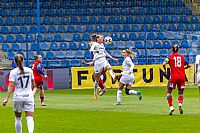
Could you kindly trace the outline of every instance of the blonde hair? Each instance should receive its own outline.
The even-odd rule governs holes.
[[[129,49],[125,49],[126,53],[132,58],[136,58],[136,56],[135,52],[133,52],[131,48],[127,48]]]

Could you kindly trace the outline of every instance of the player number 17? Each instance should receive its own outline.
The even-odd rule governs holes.
[[[180,56],[172,58],[175,60],[175,67],[181,67],[181,57]]]

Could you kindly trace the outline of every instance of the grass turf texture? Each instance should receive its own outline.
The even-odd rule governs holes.
[[[41,107],[39,103],[38,93],[35,99],[36,101],[36,107],[34,116],[35,126],[35,133],[85,133],[101,132],[108,133],[106,132],[125,133],[163,133],[168,132],[172,133],[183,132],[199,132],[200,130],[199,122],[200,116],[200,104],[196,87],[186,88],[184,98],[183,108],[185,113],[181,116],[178,111],[177,90],[174,90],[173,95],[173,101],[175,109],[173,116],[168,115],[169,108],[166,99],[165,88],[161,87],[161,88],[155,87],[157,88],[139,88],[134,90],[140,90],[143,96],[143,100],[139,102],[136,95],[127,96],[123,91],[122,102],[122,106],[116,106],[112,105],[116,102],[116,89],[110,90],[103,96],[98,98],[95,102],[93,99],[93,90],[68,90],[46,91],[47,107]],[[14,125],[14,116],[12,108],[12,99],[11,97],[7,107],[0,106],[0,133],[10,133],[15,132]],[[23,113],[23,132],[27,132],[26,123]],[[4,92],[0,92],[0,97],[1,103],[7,93]]]

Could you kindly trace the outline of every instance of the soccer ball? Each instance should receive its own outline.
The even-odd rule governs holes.
[[[105,44],[109,44],[112,43],[112,38],[109,36],[108,36],[104,38],[104,42]]]

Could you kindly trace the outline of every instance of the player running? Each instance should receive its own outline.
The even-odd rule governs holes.
[[[123,70],[122,74],[121,72],[122,78],[121,76],[120,81],[118,85],[117,98],[117,103],[114,105],[121,105],[122,90],[124,86],[126,86],[125,91],[126,94],[129,95],[137,95],[139,100],[142,100],[142,96],[140,91],[131,90],[131,87],[134,82],[134,72],[133,74],[134,65],[131,59],[132,58],[130,57],[135,58],[135,53],[133,52],[129,49],[126,49],[122,51],[122,56],[125,58],[122,64]]]
[[[12,70],[11,70],[9,78],[8,93],[4,101],[3,102],[3,106],[7,106],[6,105],[12,92],[12,88],[15,87],[13,98],[14,106],[15,119],[15,123],[16,133],[22,133],[22,124],[21,119],[22,111],[25,111],[27,124],[28,129],[29,133],[33,133],[34,129],[34,122],[33,118],[34,106],[34,96],[36,92],[37,88],[35,87],[34,86],[34,79],[33,72],[30,68],[24,67],[23,66],[23,58],[21,55],[17,54],[14,58],[15,61],[18,67]]]
[[[47,74],[46,76],[44,69],[41,64],[42,62],[42,56],[40,55],[36,55],[35,57],[35,61],[32,66],[32,68],[34,76],[35,82],[37,87],[40,91],[40,94],[41,106],[46,106],[45,102],[44,101],[44,92],[43,81],[43,77],[47,78]]]
[[[183,55],[179,54],[178,53],[178,49],[179,49],[178,45],[174,45],[172,48],[173,53],[167,58],[165,60],[163,63],[163,67],[166,74],[166,64],[169,63],[170,67],[170,78],[167,89],[167,98],[170,109],[169,114],[170,116],[174,112],[174,108],[172,102],[172,96],[171,94],[173,89],[175,89],[177,84],[178,92],[178,100],[179,104],[178,106],[180,114],[183,114],[182,104],[183,102],[183,94],[185,86],[185,69],[186,69],[192,66],[188,63],[188,62],[184,57]]]
[[[196,58],[195,65],[196,63],[195,68],[195,72],[197,76],[197,83],[199,90],[199,101],[200,99],[200,55],[197,55]]]
[[[91,47],[90,52],[93,52],[94,56],[93,58],[94,66],[94,77],[95,81],[94,86],[94,99],[97,99],[97,93],[98,83],[103,70],[107,71],[108,70],[112,78],[115,79],[115,74],[112,69],[111,66],[106,59],[106,57],[108,57],[115,61],[118,61],[118,59],[114,58],[106,52],[103,42],[103,36],[101,35],[97,35],[95,39],[95,43],[94,41]]]

